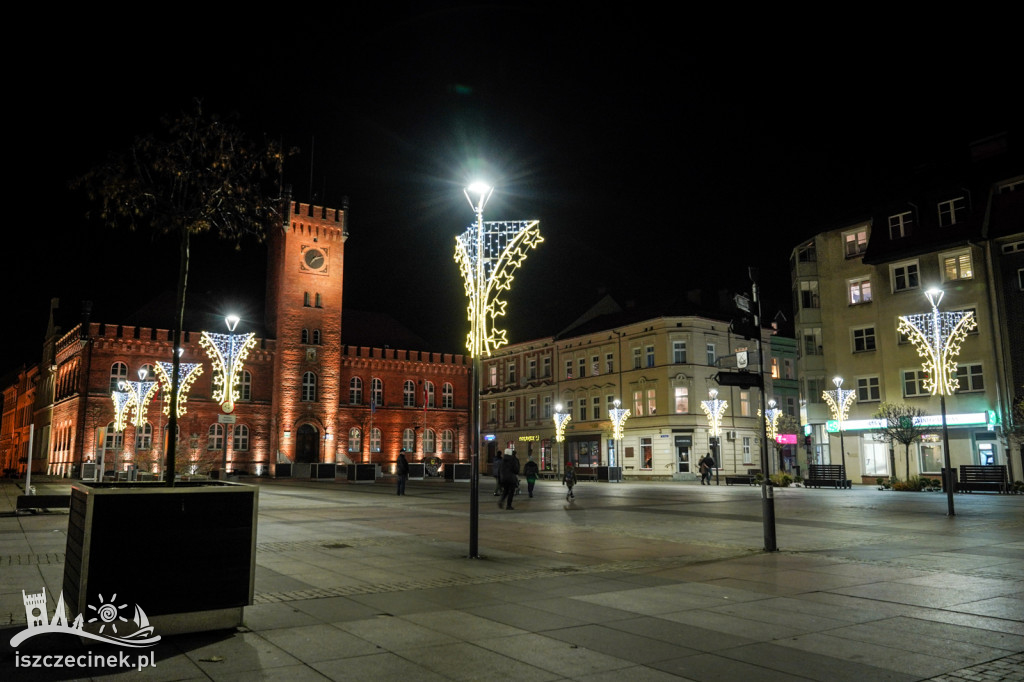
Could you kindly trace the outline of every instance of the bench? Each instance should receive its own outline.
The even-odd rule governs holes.
[[[726,485],[741,484],[754,485],[756,481],[756,477],[761,473],[761,469],[748,469],[746,475],[739,474],[727,475],[725,477]]]
[[[960,465],[959,470],[959,478],[956,489],[959,492],[992,491],[1000,493],[1009,493],[1009,487],[1007,469],[1006,465]]]
[[[803,482],[805,487],[809,487],[818,488],[824,486],[828,486],[836,488],[852,488],[852,480],[846,479],[844,466],[840,465],[822,465],[810,464],[808,467],[808,475]]]
[[[61,495],[59,494],[43,495],[18,495],[16,503],[16,510],[43,509],[69,509],[71,494]]]

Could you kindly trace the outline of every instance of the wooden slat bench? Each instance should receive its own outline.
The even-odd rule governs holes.
[[[761,469],[748,469],[746,475],[739,474],[727,475],[725,477],[726,485],[741,484],[754,485],[756,480],[756,476],[761,473]]]
[[[16,510],[43,509],[70,509],[70,494],[62,495],[58,494],[44,495],[18,495],[16,503]]]
[[[838,488],[852,488],[852,481],[846,478],[843,465],[822,465],[810,464],[808,467],[808,475],[803,482],[805,487],[812,487],[816,488],[824,486]]]
[[[956,489],[960,492],[993,491],[1000,493],[1008,493],[1009,487],[1007,469],[1006,465],[960,465],[959,470],[959,478]]]

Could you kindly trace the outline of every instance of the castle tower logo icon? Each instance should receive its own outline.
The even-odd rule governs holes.
[[[126,604],[117,605],[117,594],[112,595],[108,601],[100,594],[97,606],[88,605],[88,613],[79,615],[69,624],[67,617],[67,608],[61,591],[52,618],[47,622],[45,586],[39,593],[26,594],[23,590],[23,600],[26,612],[27,628],[16,634],[9,642],[14,649],[24,641],[36,635],[49,633],[66,634],[116,645],[139,648],[154,646],[161,638],[153,633],[154,629],[142,608],[135,604],[134,612],[129,612]]]

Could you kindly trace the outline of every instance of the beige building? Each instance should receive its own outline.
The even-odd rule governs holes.
[[[650,315],[633,309],[622,310],[606,299],[562,334],[506,346],[484,361],[481,382],[481,436],[489,443],[488,460],[511,443],[524,463],[529,455],[551,476],[560,474],[566,461],[577,463],[582,473],[602,478],[608,465],[621,467],[624,479],[696,479],[697,460],[709,451],[709,422],[701,406],[710,389],[719,389],[718,398],[729,402],[721,424],[720,474],[761,468],[760,390],[718,386],[712,377],[724,367],[736,367],[736,350],[749,349],[752,368],[756,371],[755,343],[730,334],[728,321],[700,315]],[[616,443],[609,414],[617,399],[629,412],[620,442]],[[555,440],[555,412],[570,414],[561,444]],[[771,391],[770,365],[764,367],[769,396]],[[771,471],[777,470],[775,449],[770,450]],[[766,357],[770,332],[763,332]]]
[[[1010,473],[1020,479],[1020,468],[1010,460],[1004,424],[1008,424],[1014,387],[1006,352],[1012,331],[1007,325],[1006,304],[997,297],[1004,275],[993,271],[989,231],[998,228],[992,217],[1020,221],[1021,212],[997,211],[1006,201],[1002,188],[1019,186],[1021,177],[997,167],[973,167],[964,175],[935,171],[912,186],[916,188],[880,204],[862,218],[819,234],[795,247],[791,257],[802,423],[809,425],[813,441],[807,456],[810,462],[839,464],[845,458],[849,478],[870,482],[893,473],[888,444],[881,441],[871,421],[883,402],[900,403],[922,409],[933,429],[911,447],[908,464],[902,444],[895,445],[895,474],[900,478],[919,475],[939,478],[944,462],[940,399],[925,389],[926,374],[916,347],[898,331],[899,317],[932,311],[924,291],[936,287],[944,291],[939,308],[942,312],[971,311],[978,325],[962,342],[956,362],[960,390],[946,399],[951,464],[1010,464]],[[824,390],[834,390],[833,378],[843,377],[842,388],[855,390],[855,397],[842,438],[827,426],[835,418],[822,396]]]

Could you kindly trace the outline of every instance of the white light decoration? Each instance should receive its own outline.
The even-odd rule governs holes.
[[[830,391],[823,391],[823,397],[829,406],[832,413],[833,419],[837,421],[841,450],[841,462],[843,466],[843,473],[845,477],[845,448],[843,434],[843,423],[848,417],[850,408],[856,395],[855,390],[842,389],[843,377],[836,376],[832,381],[836,388]]]
[[[718,391],[715,389],[709,389],[709,400],[701,401],[702,408],[708,418],[710,435],[713,437],[719,437],[721,432],[721,420],[728,405],[727,401],[718,399]]]
[[[924,292],[932,308],[930,313],[900,316],[898,330],[913,342],[920,357],[924,358],[922,366],[926,374],[921,386],[932,395],[939,395],[942,421],[944,467],[946,471],[952,471],[945,397],[954,393],[959,388],[956,359],[968,332],[976,328],[977,324],[972,311],[958,311],[940,312],[938,307],[944,295],[943,290],[932,288]],[[943,475],[947,497],[948,515],[955,516],[952,482]]]
[[[114,428],[115,432],[122,432],[126,427],[128,422],[127,418],[128,412],[134,401],[134,394],[125,390],[112,391],[111,396],[114,406]]]
[[[505,316],[507,303],[500,298],[503,291],[510,291],[514,273],[525,260],[529,251],[543,241],[537,220],[517,221],[484,221],[480,220],[456,238],[455,260],[459,265],[468,299],[467,317],[472,324],[467,340],[467,349],[473,357],[487,355],[508,342],[506,330],[495,328],[496,317]],[[487,200],[481,196],[481,203]]]
[[[923,358],[922,366],[926,374],[922,387],[933,395],[952,395],[959,386],[956,371],[956,359],[967,333],[978,326],[971,311],[939,312],[938,307],[944,294],[941,290],[931,289],[925,292],[933,310],[929,313],[900,316],[898,331],[906,335],[915,345],[919,356]]]
[[[247,358],[250,350],[256,345],[255,333],[241,334],[219,334],[203,331],[199,345],[204,348],[213,365],[213,384],[212,399],[220,404],[225,414],[233,411],[235,402],[240,398],[238,387],[244,362]],[[229,319],[229,329],[234,329],[230,325]]]
[[[187,394],[192,384],[202,374],[203,370],[201,363],[179,363],[178,384],[177,415],[178,419],[187,413]],[[173,363],[160,361],[153,368],[160,382],[166,390],[169,397],[171,390],[171,373],[173,369]],[[168,416],[170,412],[170,400],[164,400],[163,413]]]
[[[617,398],[614,402],[614,408],[609,410],[609,414],[613,427],[613,439],[620,440],[623,436],[623,428],[626,421],[631,413],[629,409],[620,408],[620,402]]]
[[[120,387],[132,394],[131,403],[134,407],[134,415],[131,423],[136,426],[142,426],[145,422],[145,415],[151,400],[158,391],[159,383],[155,381],[145,381],[147,373],[145,369],[139,369],[139,381],[122,381],[118,383]]]
[[[555,427],[555,440],[560,443],[565,441],[564,434],[565,426],[572,418],[571,414],[561,412],[561,405],[557,405],[556,410],[553,416]]]
[[[778,419],[782,414],[782,410],[776,407],[777,402],[773,399],[768,401],[768,408],[765,413],[766,437],[771,441],[777,441],[778,436],[777,425]]]

